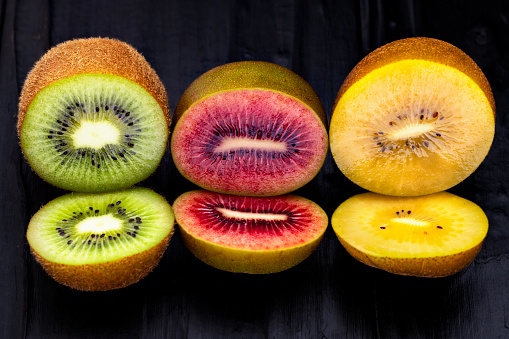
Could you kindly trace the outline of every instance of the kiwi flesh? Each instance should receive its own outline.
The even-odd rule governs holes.
[[[238,273],[261,274],[274,273],[288,269],[298,264],[310,256],[320,243],[328,224],[328,218],[325,212],[316,204],[305,198],[294,195],[286,195],[274,197],[255,197],[231,195],[199,190],[184,193],[177,198],[173,205],[176,221],[185,244],[194,255],[205,263],[221,270]]]
[[[480,250],[488,230],[488,219],[480,207],[473,202],[447,192],[442,192],[416,197],[402,197],[388,196],[370,192],[353,196],[341,204],[332,215],[331,224],[341,243],[352,256],[364,264],[396,274],[423,277],[438,277],[449,276],[466,268],[474,259]]]
[[[174,216],[171,207],[162,196],[149,189],[141,187],[134,187],[126,190],[103,193],[70,193],[53,200],[40,209],[32,218],[27,229],[27,239],[33,254],[48,274],[61,284],[80,290],[91,291],[103,291],[126,287],[140,280],[153,270],[162,257],[174,230]]]
[[[158,77],[143,57],[131,47],[120,41],[109,39],[82,39],[58,45],[47,52],[35,66],[28,76],[21,95],[18,119],[18,130],[22,149],[26,159],[36,173],[49,183],[65,189],[87,192],[101,192],[123,188],[133,185],[146,178],[155,171],[166,150],[169,131],[169,110],[165,91]],[[125,52],[122,62],[114,52]]]
[[[352,70],[339,91],[333,110],[330,126],[330,144],[332,155],[340,169],[350,180],[369,191],[396,196],[417,196],[446,190],[461,182],[477,168],[489,152],[495,134],[495,104],[488,81],[474,61],[458,48],[440,40],[425,38],[411,38],[396,41],[381,47],[367,56]]]
[[[219,66],[201,75],[185,91],[176,107],[174,116],[175,124],[171,141],[171,153],[176,166],[183,176],[204,189],[229,194],[256,196],[271,196],[288,193],[303,186],[316,176],[324,161],[328,148],[325,113],[317,95],[306,81],[290,70],[272,63],[256,61],[242,61]]]

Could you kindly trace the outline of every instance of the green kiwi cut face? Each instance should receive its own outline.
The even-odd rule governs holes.
[[[126,190],[103,193],[71,193],[57,198],[46,205],[33,217],[28,228],[27,235],[31,248],[42,257],[52,262],[74,265],[89,264],[114,260],[142,252],[158,244],[172,232],[174,219],[172,209],[163,197],[148,189],[141,187],[136,187]]]
[[[130,186],[146,178],[154,172],[165,152],[168,138],[168,127],[163,111],[157,102],[146,90],[136,83],[121,77],[107,74],[80,74],[56,82],[40,91],[30,105],[26,113],[20,135],[21,143],[25,157],[35,172],[48,182],[56,186],[74,191],[99,192],[118,189]]]

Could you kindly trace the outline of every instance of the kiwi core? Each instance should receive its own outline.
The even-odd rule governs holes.
[[[273,141],[269,140],[261,140],[246,138],[225,138],[219,146],[215,148],[215,152],[227,152],[242,149],[269,150],[267,151],[285,152],[287,151],[287,147],[286,143]]]
[[[95,149],[99,149],[109,144],[115,144],[119,141],[120,133],[118,129],[112,124],[106,121],[95,122],[89,121],[83,121],[72,137],[75,147],[90,147]]]
[[[85,219],[76,225],[78,232],[83,233],[92,233],[103,232],[116,231],[122,229],[122,224],[121,220],[115,217],[110,214]]]
[[[230,209],[222,208],[217,208],[217,211],[221,213],[224,217],[229,218],[241,219],[260,220],[287,220],[288,216],[284,214],[269,214],[255,213],[235,211]]]
[[[426,221],[416,220],[418,219],[408,217],[404,217],[402,218],[394,218],[390,219],[390,221],[391,223],[400,224],[411,226],[420,227],[425,227],[430,225],[430,223]]]
[[[430,132],[434,129],[432,125],[428,124],[411,124],[413,125],[408,125],[387,135],[387,139],[398,140],[406,140],[410,138],[414,138],[419,136]]]

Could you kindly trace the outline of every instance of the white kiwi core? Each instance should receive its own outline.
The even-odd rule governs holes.
[[[118,143],[120,135],[118,128],[108,121],[83,121],[72,136],[75,147],[82,148],[91,147],[89,148],[99,149],[109,144],[114,144]]]
[[[254,213],[235,211],[229,209],[223,208],[216,208],[220,213],[227,218],[243,219],[270,220],[287,220],[288,216],[285,214],[270,214]]]
[[[405,217],[403,218],[394,218],[390,219],[390,222],[393,223],[406,225],[411,226],[421,227],[425,227],[430,225],[430,223],[426,221],[423,221],[412,218]]]
[[[76,225],[78,232],[83,233],[105,233],[103,232],[122,230],[122,221],[119,219],[109,214],[99,216],[85,219],[83,221]]]
[[[249,138],[223,138],[222,143],[215,148],[215,152],[227,152],[231,150],[244,149],[268,150],[270,151],[287,152],[287,145],[285,142],[281,142],[269,140],[261,140]]]
[[[411,124],[387,134],[387,138],[394,140],[404,140],[417,137],[433,131],[434,126],[430,124]]]

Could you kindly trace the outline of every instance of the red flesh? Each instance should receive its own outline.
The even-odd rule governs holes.
[[[292,195],[287,195],[275,197],[244,197],[217,193],[201,190],[184,193],[176,200],[173,207],[177,223],[189,233],[196,237],[209,242],[228,247],[243,249],[260,250],[271,250],[295,247],[308,243],[323,235],[328,223],[327,215],[318,205],[306,199]],[[271,221],[259,218],[228,218],[217,209],[224,208],[228,210],[247,213],[257,213],[263,217],[269,213],[286,216],[287,220]]]
[[[307,106],[295,99],[278,92],[258,89],[244,89],[217,93],[193,105],[179,120],[172,135],[171,151],[176,165],[182,175],[201,187],[213,191],[243,195],[276,195],[290,192],[309,182],[319,171],[325,158],[328,147],[327,132],[319,117]],[[223,153],[215,151],[215,147],[220,144],[224,138],[236,138],[240,140],[270,140],[266,134],[272,135],[272,140],[287,144],[288,152],[273,151],[269,149],[255,150],[241,147]],[[242,123],[236,123],[239,119]]]

